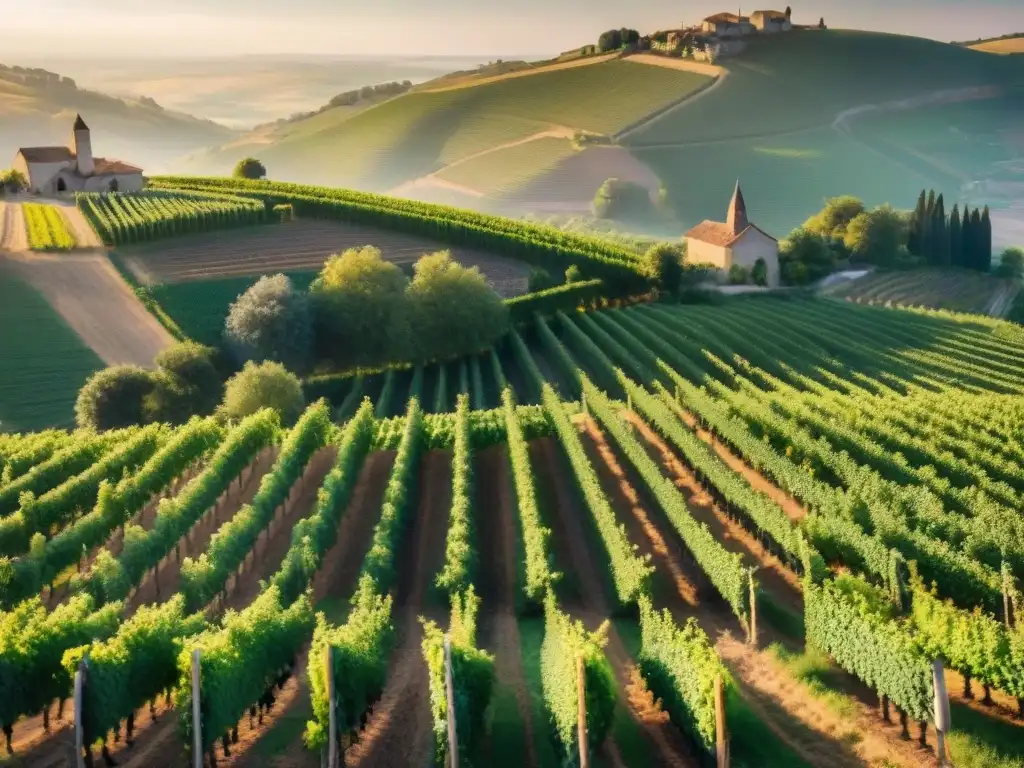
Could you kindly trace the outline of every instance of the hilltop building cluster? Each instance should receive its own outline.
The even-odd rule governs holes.
[[[680,29],[659,32],[649,37],[649,47],[653,50],[674,55],[692,56],[698,60],[713,60],[719,57],[738,54],[746,47],[746,40],[760,35],[784,33],[796,30],[824,28],[824,19],[820,20],[818,25],[811,26],[794,24],[792,20],[792,9],[787,6],[784,11],[772,10],[757,10],[745,16],[740,9],[737,13],[722,12],[706,17],[697,25],[683,25]]]
[[[18,150],[11,167],[22,174],[30,192],[48,195],[79,191],[102,192],[116,191],[129,192],[140,191],[143,187],[142,169],[123,161],[93,156],[90,130],[80,114],[76,116],[68,146],[23,147]]]

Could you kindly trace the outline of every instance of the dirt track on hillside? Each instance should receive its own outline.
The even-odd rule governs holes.
[[[151,367],[156,354],[175,341],[134,295],[106,257],[101,254],[10,254],[5,259],[17,274],[38,290],[65,321],[107,365],[130,364]]]

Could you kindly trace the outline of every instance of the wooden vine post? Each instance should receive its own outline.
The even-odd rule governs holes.
[[[446,633],[444,641],[444,656],[447,709],[449,750],[450,757],[449,768],[458,768],[458,743],[453,681],[451,657],[451,643],[450,638]]]
[[[723,680],[721,675],[716,675],[715,681],[716,740],[716,768],[728,768],[729,762],[726,714],[724,696]]]
[[[1010,604],[1011,603],[1012,579],[1009,568],[1004,561],[1001,568],[1002,582],[1002,594],[1005,626],[1008,630],[1013,628],[1013,622]]]
[[[577,657],[578,716],[578,739],[580,759],[580,768],[590,768],[589,751],[586,716],[586,688],[584,660],[582,654]]]
[[[200,687],[200,651],[197,647],[192,653],[192,718],[193,740],[192,756],[194,768],[203,768],[204,757],[202,745],[202,733]]]
[[[338,768],[338,750],[339,742],[337,730],[337,724],[335,700],[335,683],[333,673],[333,659],[332,646],[328,643],[325,647],[325,669],[328,711],[329,733],[328,756],[327,768]]]
[[[950,726],[950,716],[949,701],[946,688],[942,658],[938,658],[933,661],[932,669],[933,675],[935,725],[937,737],[937,745],[938,765],[942,768],[946,768],[949,764],[946,752],[945,736]]]
[[[75,674],[74,687],[74,716],[76,768],[85,768],[86,763],[84,754],[85,748],[84,721],[84,695],[87,684],[88,670],[88,654],[81,659]]]
[[[757,633],[757,592],[753,569],[749,573],[749,601],[750,605],[749,634],[749,644],[756,650],[758,646]]]

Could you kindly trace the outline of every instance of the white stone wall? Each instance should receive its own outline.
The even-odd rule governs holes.
[[[118,183],[118,192],[137,192],[142,190],[143,186],[142,174],[134,173],[136,174],[119,174],[90,177],[85,180],[84,191],[97,192],[106,192],[110,190],[110,181],[115,178]]]
[[[30,172],[24,171],[29,183],[30,190],[46,193],[52,192],[55,188],[56,178],[61,171],[68,167],[69,161],[62,161],[51,163],[31,163],[29,167]]]
[[[730,264],[729,248],[708,243],[691,238],[687,238],[687,262],[693,264],[704,264],[728,271]]]
[[[751,228],[741,238],[733,243],[731,249],[731,263],[740,265],[749,270],[753,267],[758,259],[764,259],[768,270],[768,287],[777,287],[779,283],[779,275],[778,246],[776,242],[756,229]]]

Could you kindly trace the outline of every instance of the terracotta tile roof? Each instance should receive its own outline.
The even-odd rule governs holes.
[[[725,23],[738,24],[741,19],[735,14],[723,12],[705,18],[704,21],[714,23]]]
[[[736,235],[727,224],[707,220],[693,228],[684,235],[685,238],[698,240],[707,243],[723,247],[728,247],[745,235],[749,230],[754,229],[772,240],[778,242],[775,238],[754,225],[750,224]]]
[[[21,148],[17,151],[30,163],[52,163],[66,161],[70,161],[74,159],[74,155],[68,147],[64,146],[53,146],[49,147],[33,147]]]
[[[124,174],[141,173],[142,169],[122,161],[114,159],[98,158],[94,158],[94,175],[115,174]]]

